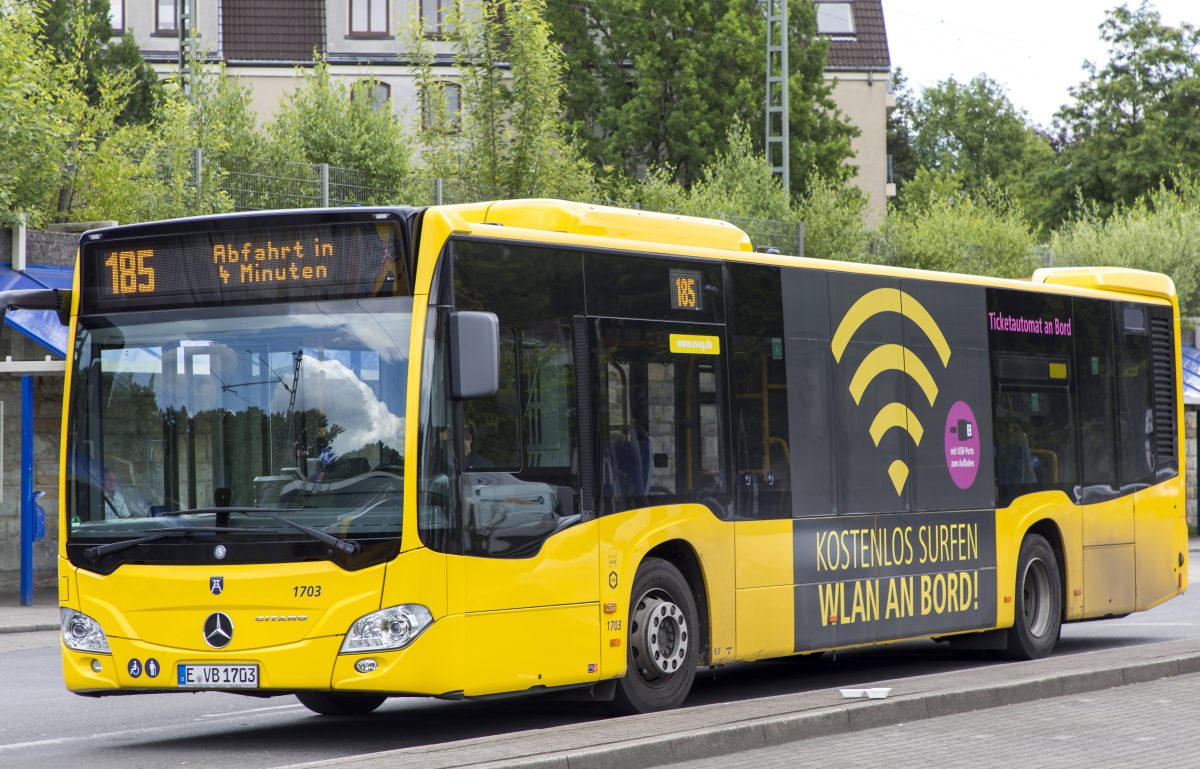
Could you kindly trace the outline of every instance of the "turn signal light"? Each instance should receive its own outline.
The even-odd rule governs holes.
[[[617,609],[617,602],[606,602],[604,605],[604,612],[608,614],[616,613]]]

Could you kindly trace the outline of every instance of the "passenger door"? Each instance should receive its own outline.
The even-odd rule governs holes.
[[[599,511],[601,515],[657,505],[689,503],[705,504],[719,519],[728,516],[730,483],[721,448],[726,442],[722,328],[717,326],[604,318],[595,321],[594,369],[598,380],[597,415]]]

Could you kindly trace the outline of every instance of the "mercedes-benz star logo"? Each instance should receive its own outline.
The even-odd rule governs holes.
[[[204,638],[211,647],[219,649],[228,645],[232,641],[233,624],[229,616],[221,612],[210,614],[204,624]]]

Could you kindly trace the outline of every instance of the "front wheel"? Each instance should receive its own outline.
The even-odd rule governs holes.
[[[648,557],[638,569],[633,585],[627,648],[627,673],[617,683],[615,696],[609,707],[616,713],[624,715],[671,709],[683,703],[694,680],[701,636],[694,599],[689,585],[677,568],[665,560]]]
[[[1061,630],[1062,606],[1062,583],[1056,556],[1046,539],[1036,534],[1030,534],[1024,540],[1020,550],[1016,579],[1014,624],[1007,632],[1007,647],[1003,655],[1008,659],[1021,660],[1037,659],[1049,655],[1057,641]]]
[[[383,695],[337,693],[298,692],[295,696],[306,708],[321,715],[346,716],[364,715],[375,710],[387,699]]]

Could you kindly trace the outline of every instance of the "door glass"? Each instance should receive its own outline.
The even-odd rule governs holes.
[[[607,513],[663,504],[694,502],[708,505],[716,514],[724,516],[728,507],[726,470],[721,335],[717,327],[604,320],[597,323],[596,368],[599,380],[598,419],[601,511]]]

